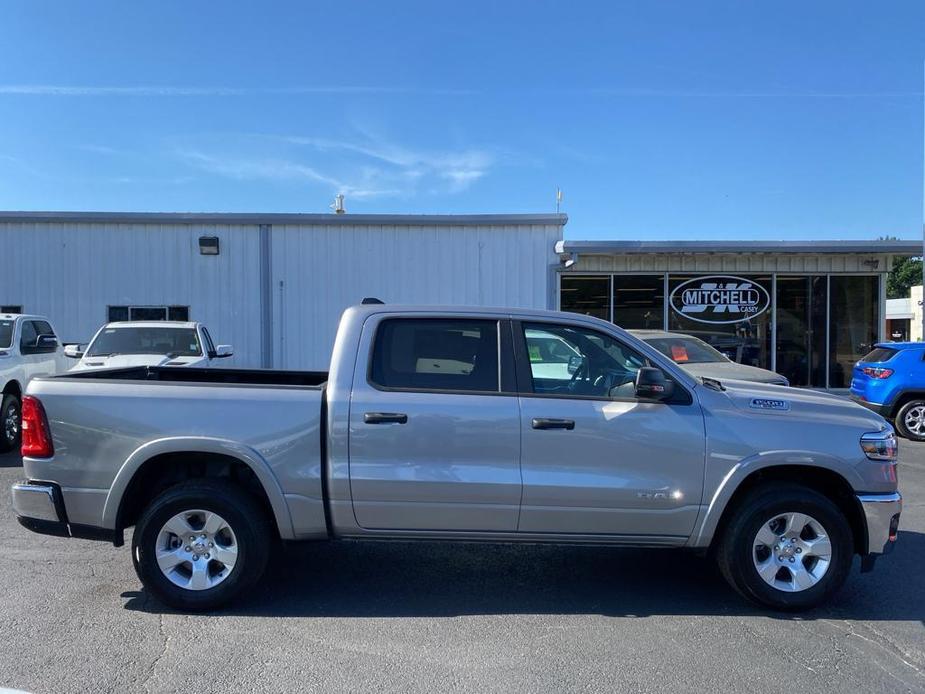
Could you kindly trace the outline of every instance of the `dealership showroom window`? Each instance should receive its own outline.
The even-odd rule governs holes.
[[[848,388],[853,364],[878,341],[880,317],[880,279],[877,275],[849,274],[708,274],[676,273],[562,275],[560,281],[560,309],[608,319],[626,329],[663,329],[691,334],[705,341],[736,362],[774,370],[788,378],[793,386]],[[719,289],[740,294],[697,294]],[[710,302],[732,298],[743,303]],[[705,305],[692,300],[706,298]]]

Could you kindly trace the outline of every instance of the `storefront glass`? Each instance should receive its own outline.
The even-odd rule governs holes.
[[[562,276],[560,290],[560,309],[564,311],[573,312],[592,316],[606,320],[610,320],[610,284],[611,280],[609,276]]]
[[[875,275],[776,275],[681,273],[668,275],[668,297],[664,291],[665,274],[609,275],[583,276],[565,274],[561,276],[560,309],[612,320],[626,329],[664,329],[696,335],[736,362],[775,370],[787,377],[794,386],[848,388],[853,364],[871,349],[880,334],[880,277]]]
[[[615,275],[613,279],[614,323],[626,329],[663,329],[664,319],[664,274],[656,275]]]
[[[770,308],[771,276],[673,275],[669,275],[669,291],[671,299],[669,303],[668,329],[693,335],[706,342],[732,360],[740,363],[767,369],[771,367],[770,351],[771,345],[771,312]],[[745,301],[754,303],[755,316],[749,318],[745,311]],[[703,303],[697,304],[697,295],[685,297],[685,292],[701,293]]]
[[[778,275],[776,282],[777,353],[776,358],[776,371],[788,378],[793,386],[825,387],[826,381],[825,356],[826,333],[827,279],[825,275],[801,276]]]
[[[879,285],[876,277],[866,276],[834,276],[829,277],[830,305],[829,388],[849,388],[854,363],[871,350],[878,337],[879,301]]]

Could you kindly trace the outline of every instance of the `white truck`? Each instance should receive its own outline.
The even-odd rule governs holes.
[[[199,322],[156,321],[108,322],[98,330],[88,346],[70,345],[64,351],[66,357],[80,360],[70,371],[141,366],[162,366],[207,367],[215,365],[217,360],[233,356],[233,348],[229,345],[215,345],[207,328]]]
[[[0,385],[2,389],[2,403],[0,407],[0,452],[6,452],[19,447],[21,430],[21,399],[30,381],[36,377],[52,376],[65,370],[63,355],[54,329],[48,319],[42,316],[15,314],[0,314]]]

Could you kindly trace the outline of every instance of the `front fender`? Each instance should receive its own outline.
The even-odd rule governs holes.
[[[781,450],[762,453],[742,459],[731,467],[710,495],[710,490],[705,490],[704,498],[707,502],[696,522],[694,532],[687,546],[697,548],[705,548],[710,546],[721,518],[729,503],[746,478],[760,470],[792,466],[815,467],[834,473],[843,478],[853,487],[852,481],[845,477],[846,466],[844,462],[830,455],[823,453],[792,450]]]
[[[147,461],[159,455],[170,453],[211,453],[232,457],[247,465],[254,473],[268,497],[282,539],[294,539],[291,515],[280,484],[268,464],[256,450],[234,441],[208,437],[172,437],[151,441],[136,449],[125,461],[117,473],[107,495],[103,510],[102,525],[106,528],[115,528],[123,497],[136,473]]]

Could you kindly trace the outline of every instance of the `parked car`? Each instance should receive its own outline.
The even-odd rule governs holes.
[[[27,396],[29,418],[23,445],[25,481],[12,487],[12,503],[21,524],[39,533],[123,542],[124,530],[133,526],[131,557],[148,593],[179,610],[210,610],[250,591],[263,572],[275,540],[380,539],[578,543],[687,548],[715,556],[727,581],[746,598],[779,609],[809,608],[826,600],[843,584],[858,553],[864,571],[894,546],[902,503],[897,487],[895,435],[883,418],[843,398],[817,392],[695,378],[658,350],[606,321],[575,314],[542,311],[362,305],[344,312],[337,334],[329,372],[143,367],[79,372],[31,382]],[[533,367],[539,341],[563,341],[578,357],[575,368],[551,372]]]
[[[913,441],[925,441],[925,343],[917,342],[891,343],[876,344],[872,350],[854,365],[850,390],[851,398],[894,423],[899,434]]]
[[[651,345],[678,364],[687,371],[697,377],[705,377],[722,380],[739,380],[778,385],[789,386],[788,378],[772,371],[735,362],[705,342],[691,335],[657,330],[630,330],[629,332]]]
[[[0,434],[0,453],[19,448],[21,431],[21,396],[33,378],[53,375],[64,370],[64,360],[56,333],[49,320],[42,316],[15,314],[0,314],[0,385],[2,392],[0,399],[0,416],[2,420],[2,430]]]
[[[233,348],[229,345],[214,345],[208,330],[202,323],[194,322],[155,321],[136,321],[132,322],[111,322],[101,327],[87,346],[71,345],[65,348],[65,356],[79,360],[71,371],[150,365],[196,367],[207,367],[216,365],[216,360],[233,356]]]

